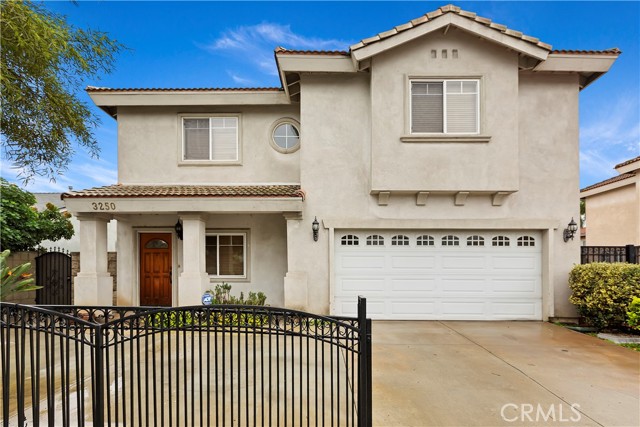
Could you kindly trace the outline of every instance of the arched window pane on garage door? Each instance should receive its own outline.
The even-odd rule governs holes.
[[[535,246],[535,239],[531,236],[522,236],[517,238],[517,246],[520,247],[531,247]]]
[[[345,235],[341,237],[341,245],[344,246],[359,246],[359,239],[357,236],[348,234],[350,235]]]
[[[469,236],[467,239],[467,246],[484,246],[484,238],[480,236],[476,235],[472,235],[474,236]]]
[[[408,246],[409,244],[409,239],[407,236],[403,235],[395,235],[397,236],[393,236],[391,242],[392,246]]]
[[[510,246],[510,239],[506,236],[496,236],[492,238],[492,246],[497,247],[506,247]]]
[[[384,246],[384,237],[383,237],[379,235],[371,235],[366,238],[366,245],[369,246]]]
[[[417,246],[434,246],[435,244],[435,240],[433,236],[427,235],[422,235],[417,237],[416,242]]]
[[[457,236],[451,235],[447,235],[443,237],[442,238],[442,246],[459,246],[459,239]]]

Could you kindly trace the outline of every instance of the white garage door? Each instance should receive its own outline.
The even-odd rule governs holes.
[[[541,320],[541,241],[539,232],[525,231],[419,231],[337,230],[335,237],[334,285],[332,307],[333,315],[356,316],[357,295],[366,296],[368,316],[375,319],[510,320],[518,319]]]

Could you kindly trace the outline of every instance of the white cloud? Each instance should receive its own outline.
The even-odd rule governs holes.
[[[639,111],[638,98],[622,97],[608,106],[604,106],[597,114],[593,113],[594,119],[590,121],[580,129],[580,164],[583,186],[615,176],[616,172],[613,168],[616,164],[640,155],[640,125],[638,121]]]
[[[261,72],[273,76],[278,76],[273,54],[274,49],[279,46],[291,49],[312,50],[342,50],[348,48],[350,42],[334,39],[325,39],[314,37],[309,37],[294,33],[289,25],[264,22],[260,24],[249,26],[242,26],[235,29],[226,30],[220,37],[204,47],[208,51],[215,53],[223,52],[234,56],[241,60],[249,62]]]
[[[255,80],[243,77],[234,73],[228,70],[228,74],[236,84],[247,86],[255,85],[256,84]]]

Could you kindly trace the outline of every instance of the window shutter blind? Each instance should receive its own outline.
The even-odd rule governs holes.
[[[184,160],[209,160],[209,119],[184,119]]]
[[[439,82],[413,82],[411,86],[411,131],[418,133],[443,133],[443,83]]]
[[[237,118],[213,118],[212,121],[211,137],[212,141],[212,160],[238,160]]]
[[[448,81],[447,86],[446,95],[447,133],[474,133],[478,132],[478,85],[476,81]]]

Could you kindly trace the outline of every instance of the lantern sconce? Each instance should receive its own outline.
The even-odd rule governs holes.
[[[567,228],[564,229],[563,236],[564,242],[566,242],[570,239],[573,240],[575,232],[578,230],[578,226],[573,217],[572,217],[571,221],[568,224]]]
[[[183,228],[182,224],[179,219],[174,227],[177,237],[179,240],[183,240]]]
[[[313,223],[312,221],[312,225],[313,237],[314,241],[318,241],[319,223],[317,219],[317,217],[315,217]]]

